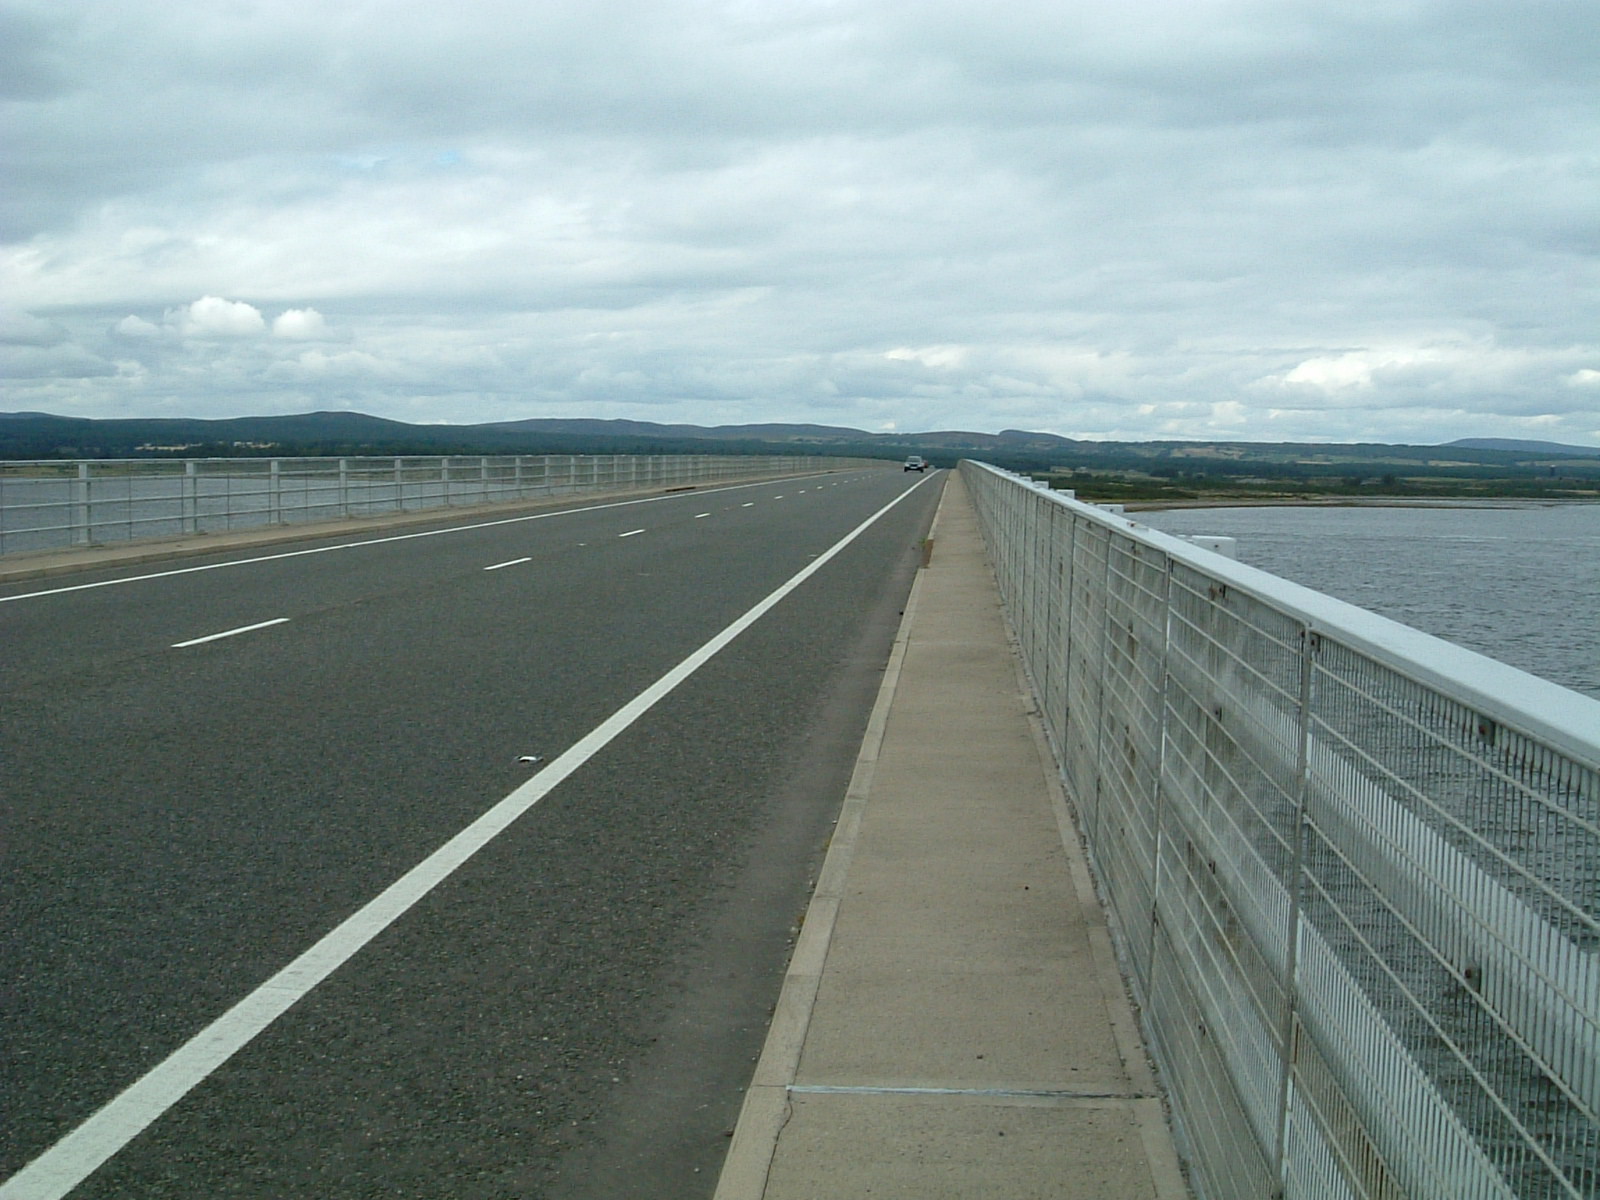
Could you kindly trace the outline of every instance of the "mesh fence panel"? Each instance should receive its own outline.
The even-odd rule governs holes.
[[[1596,1197],[1600,1182],[1600,704],[1477,658],[1456,677],[1426,659],[1461,664],[1463,652],[979,464],[963,464],[1008,611],[1055,747],[1199,1192],[1214,1197]]]
[[[580,493],[680,487],[729,479],[749,479],[888,464],[879,461],[813,457],[685,455],[620,456],[463,456],[251,459],[247,458],[0,462],[0,554],[50,550],[117,542],[509,502]]]

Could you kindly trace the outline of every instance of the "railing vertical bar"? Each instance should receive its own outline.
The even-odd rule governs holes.
[[[72,543],[76,545],[92,545],[92,509],[90,463],[80,462],[77,466],[73,489],[72,516]]]
[[[1307,885],[1304,869],[1308,827],[1309,754],[1314,668],[1317,637],[1304,622],[1299,627],[1300,656],[1296,777],[1296,800],[1292,826],[1294,838],[1286,876],[1290,886],[1287,955],[1283,975],[1284,999],[1279,1030],[1282,1059],[1279,1088],[1277,1133],[1272,1164],[1281,1195],[1287,1184],[1287,1150],[1292,1090],[1295,1068],[1296,1029],[1300,1019],[1298,997],[1299,930],[1304,890]]]

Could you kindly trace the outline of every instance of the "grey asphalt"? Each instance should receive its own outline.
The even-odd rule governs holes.
[[[78,559],[69,570],[0,583],[0,760],[4,766],[4,1084],[0,1176],[15,1171],[346,914],[533,772],[520,755],[549,759],[916,479],[891,471],[787,481],[291,557],[383,533],[272,545],[214,540],[201,556],[128,564]],[[936,475],[73,1192],[74,1196],[708,1196],[889,648],[939,487]],[[179,651],[172,643],[281,617],[286,623]],[[264,561],[119,584],[120,577],[219,564],[242,555]]]
[[[998,591],[960,478],[944,489],[928,562],[913,591],[841,815],[719,1183],[716,1200],[822,1200],[835,1197],[1174,1200],[1187,1195],[1163,1110],[1054,764],[1002,619]]]

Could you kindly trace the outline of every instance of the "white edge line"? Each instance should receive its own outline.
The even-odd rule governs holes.
[[[483,571],[493,571],[516,565],[518,565],[532,561],[531,557],[523,557],[483,567]]]
[[[202,644],[285,623],[291,619],[284,617],[260,622],[172,644],[171,648],[184,648]]]
[[[920,486],[921,481],[886,504],[799,572],[614,713],[527,782],[518,787],[240,1001],[4,1183],[0,1183],[0,1200],[60,1200],[191,1090],[555,788]]]

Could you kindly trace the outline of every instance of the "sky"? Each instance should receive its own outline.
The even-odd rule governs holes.
[[[1,0],[0,409],[95,417],[214,417],[347,409],[416,423],[587,417],[714,425],[782,421],[893,431],[1028,429],[1081,438],[1433,443],[1485,435],[1600,444],[1600,7],[1590,0],[635,0]]]

